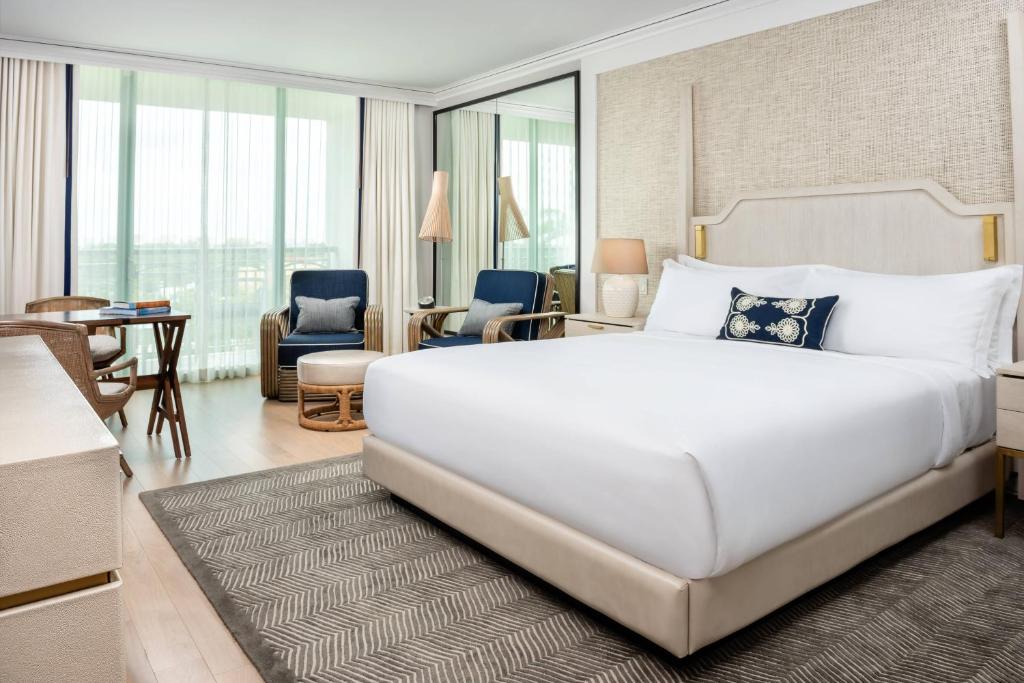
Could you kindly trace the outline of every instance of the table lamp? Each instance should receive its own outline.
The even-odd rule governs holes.
[[[609,316],[615,318],[629,318],[635,315],[639,299],[639,289],[636,281],[629,275],[648,274],[648,269],[644,241],[640,239],[620,238],[604,238],[597,241],[592,268],[592,272],[614,275],[605,281],[602,290],[602,300],[604,312]]]

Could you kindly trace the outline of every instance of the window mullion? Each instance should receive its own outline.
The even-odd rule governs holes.
[[[542,270],[540,261],[541,243],[539,198],[540,194],[538,187],[540,182],[539,169],[538,122],[534,119],[530,119],[528,129],[529,192],[530,212],[529,225],[534,226],[527,246],[531,253],[530,258],[531,267],[535,270]]]
[[[124,301],[132,298],[135,284],[132,265],[132,254],[134,247],[134,194],[136,119],[137,79],[135,71],[124,71],[121,76],[119,104],[119,150],[117,244],[117,266],[120,276],[117,285],[117,296]]]
[[[286,119],[287,115],[286,92],[285,88],[276,88],[275,136],[275,163],[274,206],[274,227],[272,255],[272,276],[274,299],[280,304],[285,302],[285,223],[286,201]]]
[[[210,164],[209,152],[210,140],[210,81],[204,82],[201,141],[200,212],[199,266],[197,276],[199,293],[208,291],[210,271],[209,260],[209,198]],[[196,303],[198,308],[194,325],[199,357],[204,360],[209,358],[210,348],[207,330],[211,318],[209,308],[210,296],[199,296]],[[200,366],[200,381],[206,381],[206,362]],[[225,136],[227,128],[227,116],[225,107]]]

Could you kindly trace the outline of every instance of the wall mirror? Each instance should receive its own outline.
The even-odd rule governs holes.
[[[549,273],[554,277],[558,309],[570,313],[578,311],[579,211],[578,74],[570,74],[434,112],[434,167],[449,174],[448,193],[452,227],[452,242],[434,245],[434,297],[439,305],[468,305],[478,271],[488,268],[518,269]]]

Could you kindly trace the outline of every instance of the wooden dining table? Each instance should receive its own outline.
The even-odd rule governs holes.
[[[137,376],[137,389],[154,389],[146,435],[161,434],[165,423],[169,426],[175,458],[190,457],[191,453],[186,420],[177,371],[177,366],[186,325],[191,316],[184,312],[173,310],[169,313],[138,316],[113,315],[102,313],[98,310],[89,310],[12,314],[0,314],[0,320],[37,320],[78,324],[86,327],[92,333],[99,328],[135,325],[152,325],[158,362],[158,371],[154,374]]]

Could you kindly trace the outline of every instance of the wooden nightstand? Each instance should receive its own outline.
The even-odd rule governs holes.
[[[601,313],[580,313],[566,316],[565,337],[599,334],[630,332],[642,330],[647,316],[626,318],[614,318]]]
[[[995,491],[996,495],[995,535],[1001,539],[1004,534],[1004,516],[1006,477],[1006,458],[1024,458],[1024,362],[1019,362],[1007,367],[999,369],[997,373],[997,442]]]

